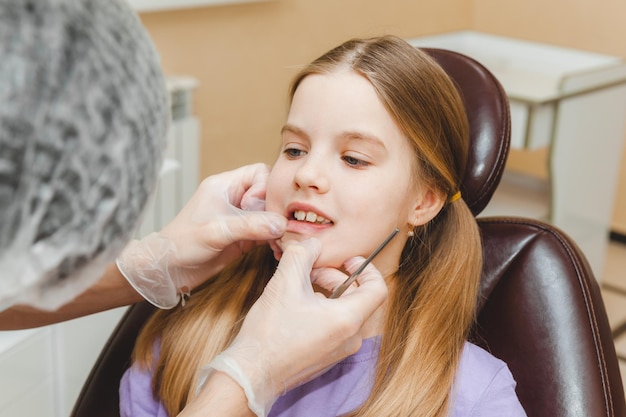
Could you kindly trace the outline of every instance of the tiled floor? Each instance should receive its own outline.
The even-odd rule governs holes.
[[[610,324],[614,334],[616,350],[620,361],[620,367],[625,388],[626,386],[626,243],[611,241],[607,253],[607,257],[603,275],[600,281],[601,285],[601,289]]]

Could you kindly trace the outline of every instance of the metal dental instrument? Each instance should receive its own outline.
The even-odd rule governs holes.
[[[334,299],[340,297],[345,291],[355,280],[362,272],[365,268],[378,254],[395,236],[399,232],[399,228],[395,228],[392,232],[374,251],[360,266],[357,270],[353,273],[340,285],[333,291],[329,298]]]

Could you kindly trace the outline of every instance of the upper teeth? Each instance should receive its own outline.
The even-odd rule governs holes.
[[[299,221],[304,221],[321,224],[328,223],[332,223],[323,217],[318,215],[315,213],[310,211],[296,210],[294,213],[294,218]]]

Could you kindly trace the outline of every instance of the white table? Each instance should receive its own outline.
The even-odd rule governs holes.
[[[488,68],[501,82],[510,101],[512,125],[511,147],[519,149],[549,148],[549,179],[543,186],[535,181],[517,181],[516,176],[506,177],[486,210],[486,214],[525,215],[546,220],[563,230],[573,238],[586,255],[598,280],[602,275],[625,133],[626,99],[626,62],[621,58],[471,31],[461,31],[432,36],[408,39],[415,46],[434,47],[456,51],[476,59]]]

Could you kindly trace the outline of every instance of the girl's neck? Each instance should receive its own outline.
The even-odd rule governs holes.
[[[388,297],[383,303],[370,317],[366,322],[362,328],[362,332],[361,333],[363,338],[367,338],[383,334],[384,332],[386,319],[391,295],[392,295],[395,288],[395,274],[391,274],[390,276],[386,276],[385,281],[388,287]]]

